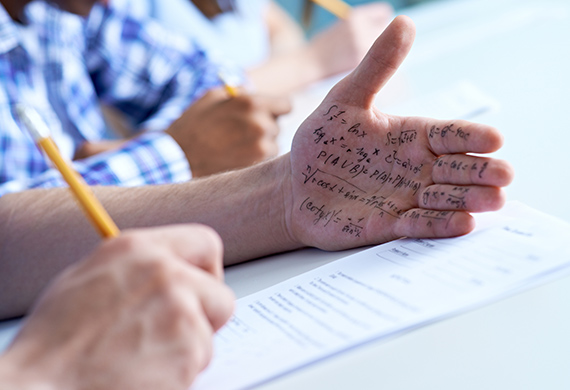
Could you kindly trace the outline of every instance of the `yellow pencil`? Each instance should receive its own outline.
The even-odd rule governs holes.
[[[343,19],[347,18],[351,10],[351,6],[345,2],[341,0],[312,0],[312,1],[333,14],[339,18]]]
[[[51,138],[49,130],[46,124],[38,113],[33,108],[22,105],[17,105],[16,110],[20,118],[27,128],[38,145],[46,154],[60,172],[84,211],[101,236],[105,238],[109,238],[118,236],[120,232],[118,228],[114,222],[98,200],[82,177],[64,160],[55,144]]]
[[[238,87],[234,86],[233,84],[229,82],[222,71],[220,71],[219,73],[218,71],[218,76],[221,81],[223,84],[226,91],[230,97],[235,97],[239,96],[239,92]]]

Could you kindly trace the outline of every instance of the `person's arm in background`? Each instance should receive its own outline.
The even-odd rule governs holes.
[[[393,16],[393,11],[389,3],[373,3],[354,7],[346,20],[339,20],[334,24],[307,41],[295,39],[296,45],[285,50],[278,50],[267,61],[256,67],[248,70],[248,75],[257,91],[261,93],[281,95],[290,93],[311,83],[339,73],[349,71],[357,65],[376,38],[388,24]],[[291,36],[297,36],[298,25],[293,28],[294,21],[274,1],[267,8],[266,20],[272,37],[286,36],[289,29]]]
[[[110,172],[120,172],[121,179],[114,182],[101,182],[96,179],[89,181],[94,185],[130,185],[124,178],[132,175],[135,180],[145,176],[137,173],[138,168],[127,170],[109,165],[114,159],[131,159],[129,155],[144,147],[148,154],[159,160],[173,161],[175,155],[180,159],[179,163],[164,163],[161,169],[173,170],[177,165],[186,168],[189,164],[192,177],[196,178],[250,166],[276,156],[279,152],[277,142],[279,130],[276,120],[279,115],[289,112],[291,108],[289,100],[277,97],[262,97],[244,94],[230,98],[225,90],[217,89],[208,92],[181,114],[177,121],[177,135],[173,139],[170,127],[163,131],[148,132],[126,139],[86,143],[77,151],[75,158],[78,170],[88,178],[93,176],[92,167],[95,160],[107,166]],[[144,184],[159,184],[182,180],[172,180],[175,175],[171,174],[170,178],[166,177],[162,182],[144,182]],[[154,166],[156,161],[150,160],[149,165]],[[160,176],[160,170],[153,175]]]
[[[274,1],[268,0],[265,12],[265,23],[269,36],[271,52],[270,53],[271,56],[279,56],[298,49],[306,44],[306,39],[301,25],[294,20],[285,10]]]
[[[95,192],[120,229],[190,222],[202,223],[215,229],[221,235],[225,249],[224,263],[228,265],[270,254],[308,246],[332,250],[382,243],[401,237],[449,237],[467,233],[475,226],[469,213],[496,210],[504,203],[505,195],[501,188],[513,179],[513,170],[505,161],[470,155],[493,152],[502,146],[502,135],[492,127],[459,120],[444,121],[427,118],[394,116],[380,112],[373,105],[374,97],[401,64],[412,45],[414,30],[412,21],[399,16],[378,39],[358,68],[335,86],[322,103],[298,129],[290,153],[252,167],[175,185],[151,186],[132,188],[98,187]],[[0,198],[0,296],[0,319],[24,313],[43,287],[60,271],[95,247],[98,237],[64,188],[10,194]],[[343,229],[353,222],[359,229]],[[170,130],[176,134],[177,123]]]
[[[114,8],[112,3],[107,7],[95,5],[89,17],[86,28],[87,44],[85,58],[97,93],[102,103],[125,115],[135,135],[143,131],[163,131],[183,114],[186,119],[182,147],[185,156],[191,157],[189,163],[193,176],[197,177],[250,165],[276,155],[277,117],[289,111],[289,103],[285,98],[254,96],[244,93],[237,98],[230,98],[222,89],[218,74],[220,67],[211,61],[194,42],[168,32],[156,23],[148,20],[140,21],[130,16],[127,9]],[[85,158],[113,147],[122,147],[122,142],[100,145],[86,145],[78,150],[76,157]],[[240,143],[214,142],[212,137],[222,141],[235,138],[237,134],[242,135]],[[201,104],[201,109],[193,109],[193,103]],[[192,145],[193,151],[186,149],[186,145]],[[205,121],[209,127],[203,127]]]
[[[0,389],[34,390],[79,389],[99,390],[118,389],[126,390],[151,389],[187,389],[197,374],[205,368],[211,358],[213,334],[227,321],[233,311],[233,295],[228,287],[223,284],[222,247],[220,239],[211,229],[202,226],[191,225],[123,232],[120,237],[103,242],[94,253],[68,268],[51,283],[25,320],[19,333],[0,359]]]

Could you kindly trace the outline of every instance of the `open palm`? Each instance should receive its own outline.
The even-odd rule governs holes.
[[[407,17],[397,17],[377,40],[358,68],[335,86],[321,104],[301,126],[294,139],[290,156],[291,170],[291,188],[289,228],[292,235],[305,244],[331,250],[383,242],[402,237],[448,237],[467,233],[475,226],[469,212],[497,210],[504,202],[504,195],[500,187],[507,185],[513,179],[513,172],[509,164],[503,161],[467,154],[493,152],[502,146],[502,135],[492,127],[463,121],[445,121],[416,117],[396,117],[379,112],[373,105],[374,96],[390,78],[405,58],[413,42],[414,30],[412,22]]]

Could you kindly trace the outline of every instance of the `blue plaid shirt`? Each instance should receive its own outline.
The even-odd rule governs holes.
[[[59,173],[50,167],[17,117],[14,107],[20,102],[34,107],[46,121],[63,155],[70,159],[82,142],[102,140],[109,133],[99,106],[101,102],[117,108],[127,115],[134,128],[142,134],[116,151],[108,152],[74,163],[75,167],[90,185],[111,185],[132,186],[184,181],[192,177],[183,152],[172,138],[162,132],[189,105],[207,90],[219,84],[217,69],[192,42],[164,31],[155,23],[138,21],[129,16],[126,8],[96,5],[87,19],[63,12],[39,0],[27,6],[25,24],[15,23],[0,4],[0,196],[30,188],[63,186],[64,182]]]

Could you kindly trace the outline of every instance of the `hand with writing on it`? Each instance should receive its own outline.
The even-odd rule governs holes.
[[[415,33],[413,23],[406,17],[401,16],[396,18],[375,43],[357,69],[336,85],[313,114],[306,119],[295,136],[290,157],[292,194],[288,206],[291,211],[286,222],[291,236],[303,244],[330,250],[384,242],[402,237],[445,237],[461,235],[473,230],[474,222],[469,213],[500,209],[505,197],[500,187],[507,185],[513,180],[513,170],[508,163],[495,159],[472,156],[467,153],[490,153],[502,146],[502,135],[492,127],[460,120],[439,120],[417,117],[399,117],[383,113],[372,106],[374,97],[402,63],[412,44]]]
[[[200,370],[205,368],[211,358],[213,333],[227,321],[233,309],[233,294],[222,282],[223,277],[221,240],[213,230],[199,225],[179,225],[160,228],[123,232],[120,237],[105,242],[88,258],[69,267],[50,285],[27,318],[21,330],[12,344],[0,359],[0,382],[11,388],[82,389],[98,390],[117,389],[129,390],[148,389],[187,389]]]
[[[278,152],[277,139],[279,131],[276,118],[290,111],[290,103],[287,98],[252,96],[244,94],[231,98],[227,98],[227,92],[221,89],[210,91],[188,108],[178,120],[174,122],[166,132],[171,135],[184,151],[188,160],[194,177],[206,176],[221,172],[249,166],[275,156]]]

